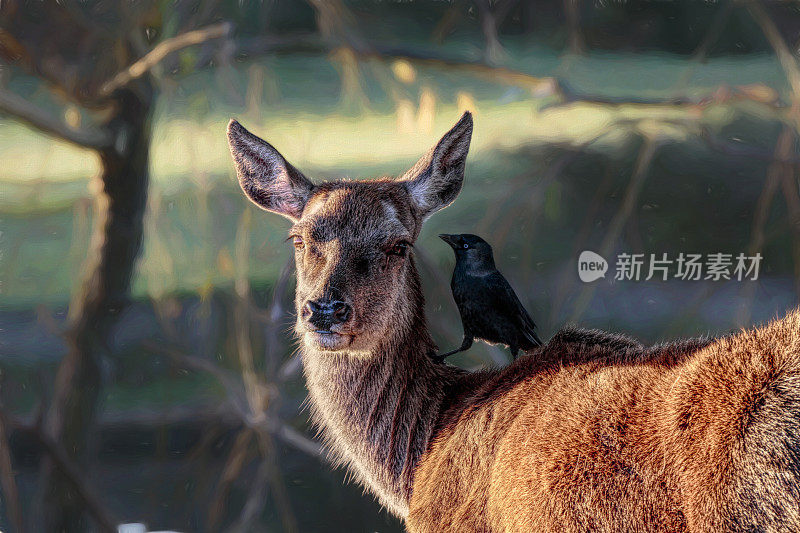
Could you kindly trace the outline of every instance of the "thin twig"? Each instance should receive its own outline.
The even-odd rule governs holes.
[[[490,65],[484,61],[445,56],[429,50],[373,43],[365,50],[350,48],[359,61],[372,60],[383,61],[404,60],[418,66],[457,71],[482,79],[527,90],[537,96],[559,96],[561,101],[548,104],[541,109],[551,108],[578,102],[583,102],[615,106],[625,105],[690,107],[710,105],[720,100],[714,93],[695,96],[678,95],[669,97],[643,97],[595,95],[581,92],[560,77],[539,77],[514,69]],[[312,35],[302,35],[289,38],[259,37],[237,41],[237,49],[251,53],[262,53],[266,51],[277,53],[308,52],[325,53],[339,49]],[[774,109],[781,106],[781,101],[765,101],[743,91],[733,93],[736,100],[753,101]]]
[[[568,32],[568,48],[571,53],[576,54],[585,54],[586,47],[580,29],[580,3],[576,0],[563,0],[564,8],[567,22]]]
[[[102,503],[95,490],[84,478],[83,474],[60,445],[53,440],[38,424],[35,429],[35,435],[45,450],[65,477],[72,485],[101,530],[111,533],[116,533],[119,522]]]
[[[252,439],[254,432],[248,428],[239,432],[229,454],[216,488],[215,495],[209,508],[207,530],[212,531],[217,530],[222,516],[227,498],[232,484],[239,476],[247,458],[249,445]]]
[[[283,530],[288,533],[296,533],[298,530],[297,521],[291,506],[282,472],[277,466],[275,446],[268,431],[262,430],[257,432],[260,451],[268,467],[267,473],[272,492],[273,499],[275,506],[280,514]]]
[[[616,169],[612,164],[606,168],[605,174],[600,184],[596,189],[588,208],[585,213],[580,229],[573,243],[572,257],[577,257],[580,250],[585,249],[586,241],[590,234],[597,219],[597,213],[603,205],[609,190],[613,183],[614,173]],[[574,272],[570,269],[563,269],[555,290],[550,311],[550,324],[557,324],[566,300],[566,295],[576,282]]]
[[[781,181],[781,175],[786,172],[791,172],[791,166],[787,163],[779,160],[791,153],[794,142],[794,136],[790,127],[785,127],[778,138],[775,149],[775,159],[768,169],[763,189],[756,205],[753,227],[748,253],[752,256],[761,251],[766,240],[765,231],[774,196]],[[737,314],[736,320],[738,324],[743,325],[749,323],[751,314],[750,307],[755,296],[756,285],[752,283],[746,283],[742,289],[741,296],[744,303]]]
[[[281,378],[275,375],[278,368],[278,364],[282,354],[276,349],[284,347],[280,340],[280,332],[282,328],[285,311],[283,301],[293,272],[294,258],[290,256],[282,269],[278,279],[274,286],[271,302],[267,309],[266,316],[265,353],[264,352],[266,374],[271,379]]]
[[[522,202],[526,211],[539,214],[546,197],[545,192],[552,182],[559,178],[567,167],[580,156],[584,155],[590,146],[612,131],[619,132],[618,128],[612,123],[608,129],[575,147],[569,145],[564,148],[564,153],[551,165],[546,169],[537,183],[529,189],[524,191],[530,184],[528,180],[518,179],[515,184],[507,194],[508,197],[514,199],[511,203]],[[519,215],[507,204],[502,211],[502,213],[491,226],[499,226],[504,229],[503,234],[507,233],[514,225],[514,219]],[[482,229],[488,232],[497,233],[496,229],[491,228],[489,222],[491,214],[487,211],[487,216],[481,221]]]
[[[431,35],[432,40],[438,44],[441,44],[453,29],[458,21],[462,18],[465,10],[463,4],[463,0],[452,0],[448,8],[432,32]]]
[[[702,128],[699,133],[699,138],[704,141],[707,145],[711,149],[730,156],[742,157],[770,162],[789,163],[800,164],[800,157],[793,155],[793,151],[786,151],[778,150],[771,152],[744,143],[732,142],[720,139],[712,134],[707,128]]]
[[[276,375],[276,379],[280,382],[286,382],[300,374],[300,370],[302,367],[302,357],[299,350],[295,350],[291,356],[282,364]]]
[[[237,409],[243,409],[247,403],[237,379],[233,377],[233,374],[207,360],[196,357],[189,356],[174,348],[150,341],[145,341],[142,346],[152,352],[164,355],[183,365],[212,375],[224,388],[234,403]]]
[[[266,481],[271,485],[273,499],[280,514],[284,531],[291,532],[297,531],[296,521],[287,496],[283,478],[275,463],[275,450],[272,440],[272,431],[264,423],[272,406],[264,379],[256,373],[250,338],[252,319],[252,308],[250,296],[250,286],[247,276],[250,238],[252,225],[248,210],[243,215],[235,236],[234,254],[236,275],[235,284],[236,301],[235,308],[236,347],[239,357],[241,377],[249,404],[249,418],[252,422],[263,459],[262,464],[250,497],[244,507],[239,524],[240,530],[249,530],[251,521],[263,510],[266,486],[262,486],[262,474],[266,476]],[[278,308],[273,308],[270,318],[274,325],[280,312]],[[290,269],[286,267],[282,276],[284,284],[288,283]]]
[[[800,164],[800,156],[796,156],[791,152],[768,150],[741,142],[723,139],[713,134],[708,127],[698,125],[697,120],[675,119],[659,119],[658,122],[682,128],[690,135],[696,136],[712,150],[728,156],[756,159],[770,163],[776,162]],[[618,126],[629,125],[635,126],[640,123],[641,119],[621,119],[614,123]]]
[[[252,521],[262,512],[267,496],[266,492],[270,477],[270,472],[271,468],[267,459],[263,459],[257,471],[255,479],[252,484],[250,491],[237,523],[229,530],[233,532],[243,532],[252,530]]]
[[[699,64],[704,63],[711,48],[718,40],[730,16],[734,2],[727,2],[724,6],[720,7],[711,23],[708,31],[700,44],[693,53],[689,61],[689,65],[674,86],[675,90],[682,89],[688,83]]]
[[[270,418],[265,421],[264,425],[274,434],[288,444],[299,450],[319,459],[325,459],[325,451],[322,445],[310,439],[303,434],[286,423],[277,422]]]
[[[472,0],[478,11],[481,29],[485,40],[484,56],[487,63],[492,64],[496,64],[501,62],[505,59],[506,54],[499,40],[498,33],[498,23],[489,0]]]
[[[234,305],[235,344],[239,362],[241,378],[244,385],[245,396],[248,402],[250,416],[256,419],[262,419],[268,406],[268,399],[263,381],[259,377],[256,372],[251,341],[251,316],[250,287],[247,275],[250,239],[252,224],[250,210],[245,210],[241,218],[235,235],[234,254],[234,262],[236,275],[234,285],[236,299]]]
[[[643,144],[641,148],[631,180],[625,194],[621,208],[611,222],[607,233],[601,245],[602,254],[608,254],[614,245],[617,238],[628,217],[633,211],[649,167],[657,148],[659,141],[650,137],[645,136]]]
[[[119,88],[142,76],[158,64],[170,54],[187,47],[203,43],[213,39],[227,37],[233,26],[228,22],[218,24],[187,32],[160,42],[149,53],[122,71],[118,73],[101,87],[101,94],[107,95]]]
[[[325,456],[323,447],[288,425],[274,420],[270,417],[254,417],[248,407],[248,403],[245,399],[243,385],[229,373],[208,361],[186,355],[175,348],[158,345],[154,343],[144,343],[148,350],[166,355],[173,359],[197,370],[207,372],[217,379],[227,391],[231,400],[232,413],[236,416],[243,425],[252,429],[265,429],[293,447],[318,459],[323,459]]]
[[[633,211],[651,163],[660,143],[659,139],[644,134],[644,140],[637,159],[634,170],[623,199],[622,204],[610,223],[608,229],[600,247],[600,256],[607,257],[611,253],[624,226]],[[581,292],[575,305],[570,321],[576,323],[590,303],[596,286],[588,283]]]
[[[561,107],[567,104],[578,103],[587,103],[611,106],[654,106],[693,107],[705,107],[718,102],[735,100],[744,101],[752,101],[774,109],[782,106],[779,98],[767,100],[755,97],[742,87],[735,87],[732,94],[724,98],[720,97],[716,92],[699,96],[685,95],[677,95],[669,97],[636,97],[628,95],[619,96],[609,95],[600,95],[582,92],[562,78],[554,79],[555,85],[555,92],[562,97],[562,102],[555,102],[542,106],[541,110]]]
[[[8,91],[0,89],[0,110],[44,133],[84,148],[98,149],[109,145],[111,141],[109,136],[99,131],[86,130],[72,128],[60,120],[21,97]]]
[[[797,65],[794,55],[791,52],[776,25],[768,15],[761,4],[758,0],[751,0],[747,2],[747,8],[750,13],[763,32],[768,41],[774,50],[785,73],[793,92],[793,98],[796,103],[800,102],[800,70]]]

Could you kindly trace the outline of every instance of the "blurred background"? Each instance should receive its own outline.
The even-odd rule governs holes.
[[[296,166],[315,179],[396,175],[408,168],[468,109],[475,115],[475,131],[462,194],[454,205],[431,218],[416,245],[432,332],[443,349],[459,345],[462,331],[449,286],[453,252],[435,236],[442,231],[479,233],[494,246],[497,263],[534,317],[545,340],[567,322],[625,332],[649,343],[685,336],[723,333],[770,319],[797,305],[800,285],[800,205],[797,138],[800,126],[800,4],[785,1],[649,2],[478,0],[312,0],[42,1],[4,0],[0,8],[0,531],[113,531],[127,522],[126,531],[401,531],[403,526],[329,464],[303,409],[305,390],[291,333],[294,268],[285,219],[255,209],[237,188],[224,130],[231,116],[274,145]],[[763,255],[758,280],[643,280],[613,280],[617,253],[668,254],[672,259],[680,253]],[[508,363],[507,351],[479,344],[450,362],[469,369]],[[577,257],[590,249],[610,260],[607,277],[587,285],[577,277]]]

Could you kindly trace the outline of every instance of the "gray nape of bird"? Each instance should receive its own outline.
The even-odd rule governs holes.
[[[495,265],[491,246],[480,237],[470,234],[442,234],[438,236],[453,248],[456,258],[456,262],[451,283],[451,289],[461,317],[464,331],[463,343],[458,349],[439,355],[431,356],[438,362],[442,362],[446,357],[468,349],[476,338],[492,344],[497,343],[508,345],[514,360],[519,349],[528,350],[541,345],[541,341],[535,332],[535,324],[507,281],[497,269]]]

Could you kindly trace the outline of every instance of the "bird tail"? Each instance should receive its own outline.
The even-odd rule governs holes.
[[[526,349],[537,347],[543,345],[543,343],[536,333],[532,328],[527,328],[523,330],[523,334],[525,338],[531,344],[528,346],[522,346]]]
[[[532,341],[537,346],[541,346],[544,344],[543,343],[536,333],[535,331],[531,331]]]

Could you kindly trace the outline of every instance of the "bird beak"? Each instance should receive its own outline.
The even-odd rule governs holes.
[[[439,234],[438,237],[442,239],[444,242],[448,243],[451,247],[455,247],[457,235],[443,234]]]

